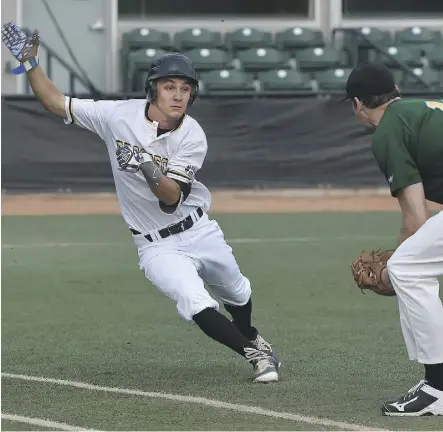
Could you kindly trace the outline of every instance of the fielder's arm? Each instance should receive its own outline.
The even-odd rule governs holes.
[[[419,183],[413,184],[404,188],[399,192],[398,197],[399,204],[402,212],[402,225],[398,243],[400,244],[415,233],[429,218],[431,214],[427,205],[423,187],[423,185],[420,181]]]

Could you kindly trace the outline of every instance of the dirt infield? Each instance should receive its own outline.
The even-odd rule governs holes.
[[[298,190],[258,191],[242,190],[228,191],[216,190],[212,191],[213,199],[211,213],[286,213],[309,212],[360,212],[383,211],[399,211],[398,201],[389,196],[389,192],[383,189],[363,190],[334,190]],[[2,215],[43,215],[84,214],[120,214],[119,206],[115,194],[40,194],[36,195],[2,195]],[[442,210],[443,206],[431,205],[431,209]]]

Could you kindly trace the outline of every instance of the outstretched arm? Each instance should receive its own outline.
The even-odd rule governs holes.
[[[11,22],[2,26],[2,38],[4,43],[14,57],[22,64],[12,72],[16,74],[28,73],[28,80],[34,94],[44,107],[48,111],[64,118],[66,117],[65,110],[65,97],[56,87],[46,75],[38,64],[39,35],[37,31],[30,37],[25,34],[18,26]]]
[[[35,67],[28,72],[28,80],[34,94],[46,110],[60,117],[64,118],[66,117],[65,106],[65,96],[56,87],[44,72],[40,66]]]

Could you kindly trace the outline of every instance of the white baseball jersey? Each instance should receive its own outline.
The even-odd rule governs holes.
[[[211,195],[207,188],[194,178],[196,172],[202,167],[207,151],[207,143],[204,131],[195,119],[187,115],[176,129],[157,136],[158,123],[149,121],[145,116],[146,100],[138,99],[115,101],[99,101],[66,97],[65,102],[66,119],[64,123],[77,125],[98,134],[106,144],[110,159],[118,200],[123,218],[128,226],[144,234],[172,224],[182,219],[199,206],[207,213],[211,204]],[[191,193],[173,214],[166,214],[161,210],[158,199],[152,192],[142,173],[130,173],[119,170],[116,155],[117,146],[129,145],[136,151],[149,153],[165,175],[173,179],[192,184]]]

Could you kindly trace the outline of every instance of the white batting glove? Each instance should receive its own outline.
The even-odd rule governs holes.
[[[10,22],[2,26],[2,40],[11,53],[21,64],[21,65],[10,72],[16,75],[26,72],[39,65],[38,64],[39,34],[36,30],[31,37],[28,37],[24,31],[19,28],[16,24]]]
[[[130,172],[134,173],[138,172],[140,168],[140,164],[150,161],[153,161],[152,157],[147,153],[143,153],[137,150],[130,146],[125,145],[117,148],[116,153],[117,161],[119,165],[118,169],[122,171]]]

